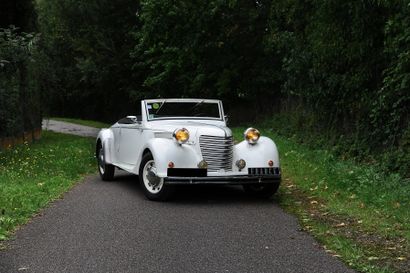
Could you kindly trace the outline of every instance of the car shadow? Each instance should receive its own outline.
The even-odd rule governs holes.
[[[174,195],[166,202],[180,204],[189,204],[196,203],[194,204],[223,203],[246,203],[269,204],[278,204],[279,200],[278,194],[268,199],[256,197],[245,193],[240,185],[177,185]],[[139,184],[138,176],[123,172],[117,172],[113,182],[117,185],[135,193],[143,198],[145,198],[143,191]]]

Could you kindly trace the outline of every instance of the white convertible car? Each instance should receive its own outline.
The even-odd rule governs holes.
[[[234,145],[232,132],[227,126],[221,101],[208,99],[152,99],[141,101],[141,108],[136,111],[138,115],[123,118],[109,128],[101,130],[98,135],[96,145],[96,156],[98,160],[98,170],[103,180],[112,180],[116,168],[138,175],[141,186],[147,198],[151,200],[166,200],[179,184],[232,184],[243,185],[246,192],[263,197],[269,197],[277,191],[281,180],[281,175],[278,152],[275,144],[269,137],[260,136],[258,129],[250,128],[244,131],[244,140]]]

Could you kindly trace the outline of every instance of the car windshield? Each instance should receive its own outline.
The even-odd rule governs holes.
[[[151,101],[146,103],[148,114],[148,120],[158,119],[181,118],[217,119],[221,119],[218,102],[192,101],[182,102],[168,101]]]

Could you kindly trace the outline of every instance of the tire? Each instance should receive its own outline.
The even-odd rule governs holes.
[[[105,160],[105,153],[103,148],[101,144],[100,143],[97,147],[97,157],[98,171],[102,180],[106,181],[110,181],[113,180],[115,172],[115,166],[106,163]]]
[[[139,181],[142,188],[146,197],[150,200],[155,201],[164,201],[169,199],[174,191],[174,187],[164,184],[164,178],[159,178],[155,176],[155,162],[151,154],[148,153],[143,156],[140,166],[139,171]]]
[[[243,188],[245,192],[251,195],[262,198],[269,198],[274,195],[277,191],[279,187],[280,183],[274,183],[270,184],[257,184],[243,185]]]

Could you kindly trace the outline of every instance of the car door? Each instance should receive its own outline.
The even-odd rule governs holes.
[[[142,135],[142,126],[140,122],[128,124],[121,124],[120,129],[119,136],[120,134],[119,143],[119,162],[134,165],[136,164],[140,150],[142,147],[142,143],[141,139]]]

